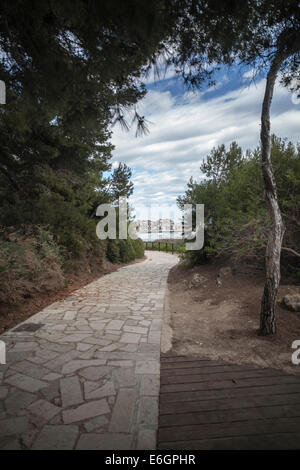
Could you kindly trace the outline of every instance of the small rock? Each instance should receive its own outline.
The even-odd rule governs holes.
[[[228,267],[222,267],[219,271],[219,276],[224,278],[227,277],[228,277],[232,275],[232,271],[231,267],[227,266]]]
[[[222,286],[222,282],[220,274],[218,274],[216,281],[216,283],[217,287],[221,287]]]
[[[291,310],[295,311],[300,312],[300,294],[289,294],[284,296],[282,302],[284,306]]]
[[[188,283],[188,287],[191,289],[192,287],[196,287],[204,284],[207,280],[208,279],[204,276],[200,276],[197,272],[195,275],[194,273],[192,280]]]

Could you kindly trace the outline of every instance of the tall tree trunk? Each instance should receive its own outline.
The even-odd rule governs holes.
[[[280,280],[280,261],[282,241],[284,232],[284,226],[278,201],[276,185],[271,158],[270,112],[271,103],[277,74],[283,61],[287,57],[276,54],[268,72],[262,109],[261,118],[261,140],[262,162],[262,170],[264,181],[265,197],[267,202],[271,223],[268,238],[265,261],[266,265],[266,276],[263,295],[261,303],[260,330],[260,335],[270,335],[276,333],[276,318],[275,313],[277,296]]]

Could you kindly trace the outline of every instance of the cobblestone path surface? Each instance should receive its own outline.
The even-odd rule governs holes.
[[[0,337],[6,344],[6,365],[0,365],[0,449],[156,449],[160,367],[160,340],[166,281],[169,269],[178,261],[176,256],[160,252],[148,252],[146,261],[122,267],[118,271],[105,276],[76,291],[70,298],[54,303]]]

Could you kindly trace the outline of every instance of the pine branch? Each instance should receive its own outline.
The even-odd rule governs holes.
[[[280,249],[288,252],[300,258],[300,253],[297,252],[291,248],[285,247],[283,247]]]

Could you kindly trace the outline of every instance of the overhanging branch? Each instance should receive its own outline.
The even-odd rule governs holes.
[[[281,250],[283,250],[292,254],[295,256],[300,258],[300,253],[297,252],[291,248],[286,247],[282,247]]]

